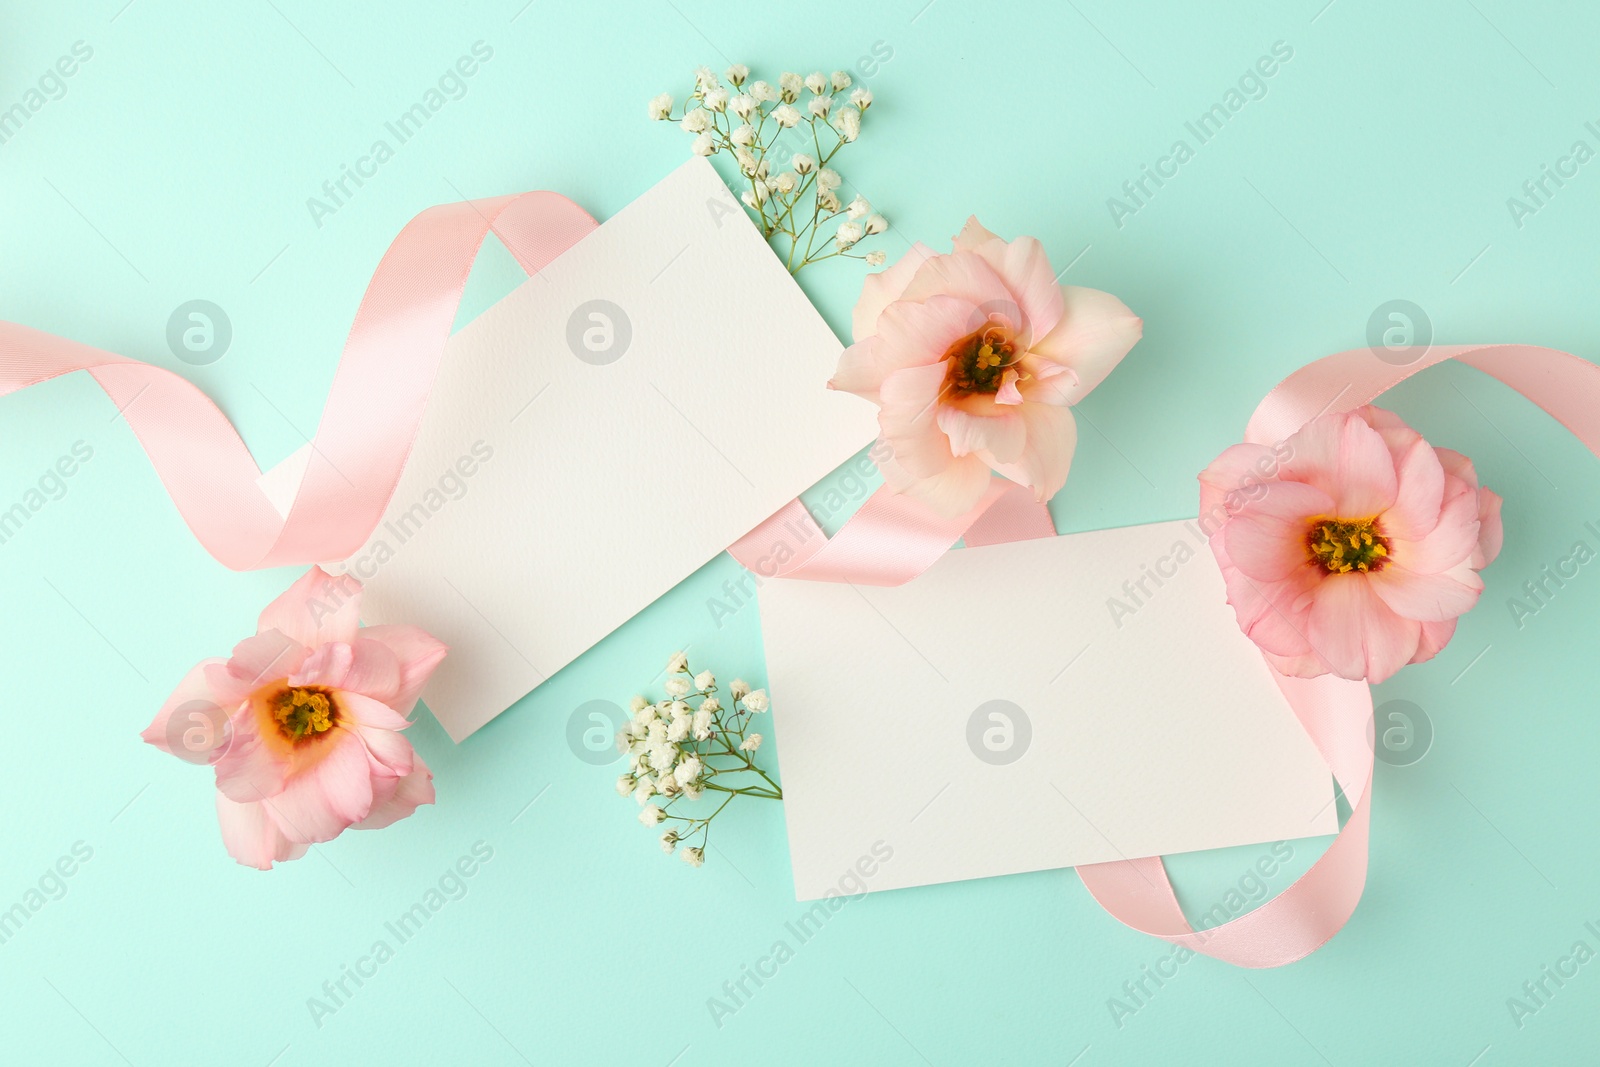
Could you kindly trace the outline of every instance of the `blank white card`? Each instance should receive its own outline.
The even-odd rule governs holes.
[[[1259,652],[1239,631],[1210,551],[1191,523],[1168,522],[950,552],[917,580],[893,589],[775,579],[761,586],[759,600],[797,898],[813,899],[838,886],[863,857],[873,857],[870,891],[1332,833],[1338,829],[1330,773],[1275,685]]]

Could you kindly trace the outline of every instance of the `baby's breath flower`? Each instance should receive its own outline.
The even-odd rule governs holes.
[[[677,743],[687,739],[692,729],[692,718],[676,718],[668,726],[666,739],[670,742]]]
[[[741,741],[739,748],[743,751],[753,752],[760,748],[762,741],[762,735],[758,733],[751,733]]]
[[[711,735],[711,726],[714,720],[713,711],[702,708],[693,715],[692,722],[692,732],[696,741],[706,741]]]
[[[649,774],[639,776],[633,795],[634,799],[641,805],[647,804],[649,797],[655,793],[654,782]]]
[[[633,793],[636,783],[634,777],[630,774],[626,774],[618,777],[616,784],[616,790],[619,795],[624,797],[629,796]]]
[[[712,673],[709,670],[701,672],[694,677],[694,685],[697,690],[704,691],[709,690],[715,686],[716,680]]]
[[[678,678],[674,677],[667,680],[664,684],[665,690],[671,695],[675,697],[681,697],[687,695],[691,690],[690,682],[686,679]]]
[[[686,653],[680,651],[673,654],[669,659],[666,669],[669,674],[687,673],[687,658]]]
[[[842,108],[834,115],[831,123],[845,142],[854,142],[859,136],[861,128],[861,113],[853,107]]]
[[[639,819],[642,824],[648,827],[653,827],[659,824],[664,817],[663,811],[658,805],[647,804],[639,811]]]
[[[764,712],[768,709],[769,705],[768,695],[763,688],[749,693],[743,699],[744,705],[752,711],[757,713]]]
[[[677,784],[681,787],[697,780],[700,776],[703,767],[701,762],[697,757],[691,756],[676,766],[673,773]]]
[[[741,679],[737,678],[730,682],[729,691],[731,698],[737,701],[746,696],[750,691],[748,684]]]
[[[865,257],[865,261],[867,265],[876,267],[883,265],[886,260],[886,253],[882,250],[874,250],[867,253]]]
[[[871,212],[871,203],[858,194],[850,203],[846,209],[850,220],[860,219]]]
[[[702,849],[698,847],[686,847],[680,853],[683,861],[692,867],[699,868],[703,866],[704,862],[704,854]]]
[[[641,695],[634,695],[630,701],[630,711],[636,714],[649,706],[649,702]]]
[[[867,235],[875,235],[884,232],[888,229],[888,223],[885,217],[880,214],[873,214],[866,219],[865,226]]]
[[[867,211],[855,205],[848,212],[850,225],[826,240],[822,229],[847,211],[841,207],[841,180],[835,171],[820,169],[862,134],[864,113],[875,101],[866,86],[856,86],[849,70],[813,71],[805,76],[785,70],[772,81],[753,79],[746,64],[729,64],[721,77],[708,66],[695,67],[693,88],[676,123],[691,136],[691,153],[706,158],[727,148],[736,158],[742,179],[730,183],[792,274],[821,259],[832,258],[876,231]],[[661,93],[648,100],[648,118],[658,121],[673,120],[678,103],[671,93]],[[801,133],[817,142],[813,153],[794,153],[786,134],[806,122],[812,128]],[[765,120],[770,117],[777,129],[767,139]],[[792,160],[792,170],[779,171],[780,161]],[[813,174],[817,175],[815,191],[805,195]],[[868,256],[854,254],[847,258],[869,260]],[[831,132],[835,137],[825,143],[822,138]]]
[[[677,832],[670,829],[662,833],[660,840],[660,844],[664,853],[670,855],[675,851],[679,838]]]
[[[711,713],[722,710],[722,706],[716,696],[708,696],[702,701],[701,710]]]

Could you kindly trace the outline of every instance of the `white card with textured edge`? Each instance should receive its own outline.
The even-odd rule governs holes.
[[[910,584],[890,589],[776,579],[763,584],[758,594],[796,895],[805,901],[835,890],[864,856],[875,856],[870,891],[1335,833],[1338,825],[1330,772],[1274,682],[1259,652],[1238,629],[1212,555],[1192,522],[1163,523],[952,551]]]
[[[365,623],[412,623],[436,635],[452,649],[421,695],[451,737],[458,742],[498,715],[875,438],[875,408],[858,397],[826,389],[842,347],[707,161],[695,158],[678,169],[456,334],[449,342],[420,433],[390,507],[367,544],[343,565],[364,583]],[[262,477],[269,494],[286,507],[305,465],[303,454]]]

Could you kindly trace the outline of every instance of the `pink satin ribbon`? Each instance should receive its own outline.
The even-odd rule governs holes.
[[[214,557],[231,569],[242,570],[344,559],[362,546],[385,511],[413,445],[471,266],[487,233],[495,231],[523,268],[533,275],[596,227],[596,221],[570,200],[548,191],[435,206],[416,216],[393,241],[376,270],[357,312],[313,444],[311,460],[287,518],[279,514],[256,484],[261,471],[231,423],[197,387],[170,371],[15,324],[0,321],[0,396],[79,369],[88,371],[122,412],[190,529]]]
[[[313,443],[313,455],[287,517],[281,516],[258,487],[259,468],[230,422],[198,388],[172,372],[16,324],[0,322],[0,396],[76,370],[88,370],[126,418],[189,527],[213,557],[239,570],[343,559],[363,545],[387,507],[415,439],[471,266],[487,233],[495,232],[527,272],[535,274],[597,226],[592,217],[554,192],[532,193],[428,208],[407,225],[383,256],[358,310]],[[1298,960],[1327,942],[1351,916],[1364,888],[1369,844],[1372,704],[1367,685],[1330,678],[1306,680],[1274,675],[1292,709],[1323,755],[1352,807],[1351,817],[1324,855],[1284,893],[1248,914],[1211,929],[1195,930],[1183,915],[1159,857],[1078,867],[1086,887],[1111,914],[1134,929],[1244,967],[1272,967]],[[765,576],[882,585],[909,582],[964,536],[970,546],[1055,535],[1047,509],[1022,487],[995,477],[977,508],[947,520],[880,488],[833,538],[826,538],[798,500],[791,503],[729,549],[740,562]],[[1438,346],[1408,366],[1393,366],[1364,348],[1327,356],[1291,374],[1262,401],[1247,427],[1246,440],[1274,444],[1322,412],[1349,410],[1371,402],[1393,385],[1436,363],[1453,358],[1499,379],[1546,410],[1600,456],[1600,368],[1568,353],[1524,345]]]
[[[1196,931],[1183,913],[1159,856],[1082,866],[1076,870],[1092,895],[1107,911],[1129,927],[1236,965],[1254,968],[1283,966],[1319,949],[1347,923],[1363,893],[1368,866],[1373,705],[1368,685],[1330,677],[1303,680],[1272,671],[1276,684],[1330,768],[1352,810],[1346,824],[1317,862],[1285,891],[1253,911],[1215,927]],[[880,585],[902,584],[920,574],[963,534],[969,546],[1055,535],[1047,511],[1018,486],[995,478],[982,502],[966,515],[945,521],[881,488],[831,540],[822,538],[798,500],[729,550],[751,569],[773,558],[773,546],[802,531],[801,545],[783,564],[764,568],[767,576]],[[1246,441],[1274,445],[1321,413],[1347,411],[1372,402],[1397,383],[1434,364],[1453,358],[1495,377],[1540,405],[1600,457],[1600,368],[1566,352],[1523,345],[1438,346],[1405,367],[1387,363],[1365,348],[1320,358],[1286,378],[1260,403],[1246,430]]]

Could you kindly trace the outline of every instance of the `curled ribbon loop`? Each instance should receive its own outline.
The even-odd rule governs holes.
[[[1368,685],[1334,678],[1298,679],[1273,672],[1276,682],[1331,769],[1352,809],[1347,823],[1321,858],[1284,892],[1253,911],[1218,926],[1198,932],[1187,922],[1159,857],[1083,866],[1077,869],[1087,889],[1109,913],[1132,928],[1242,967],[1263,968],[1289,964],[1315,951],[1342,928],[1362,896],[1368,866],[1371,780],[1374,762],[1371,695]],[[1565,352],[1532,345],[1437,346],[1409,366],[1394,366],[1377,359],[1369,349],[1351,350],[1324,357],[1291,374],[1262,401],[1247,426],[1246,441],[1270,445],[1284,439],[1324,411],[1349,411],[1374,401],[1391,387],[1429,366],[1454,359],[1498,379],[1539,405],[1600,457],[1600,367]]]
[[[197,387],[170,371],[16,324],[0,321],[0,396],[79,369],[88,371],[122,412],[191,531],[217,560],[232,569],[243,570],[343,559],[359,548],[381,519],[413,445],[470,269],[487,233],[495,231],[523,268],[533,275],[596,227],[596,221],[570,200],[551,192],[531,193],[435,206],[417,215],[392,242],[370,282],[354,320],[312,447],[310,461],[288,516],[281,517],[258,486],[259,467],[228,418]]]

